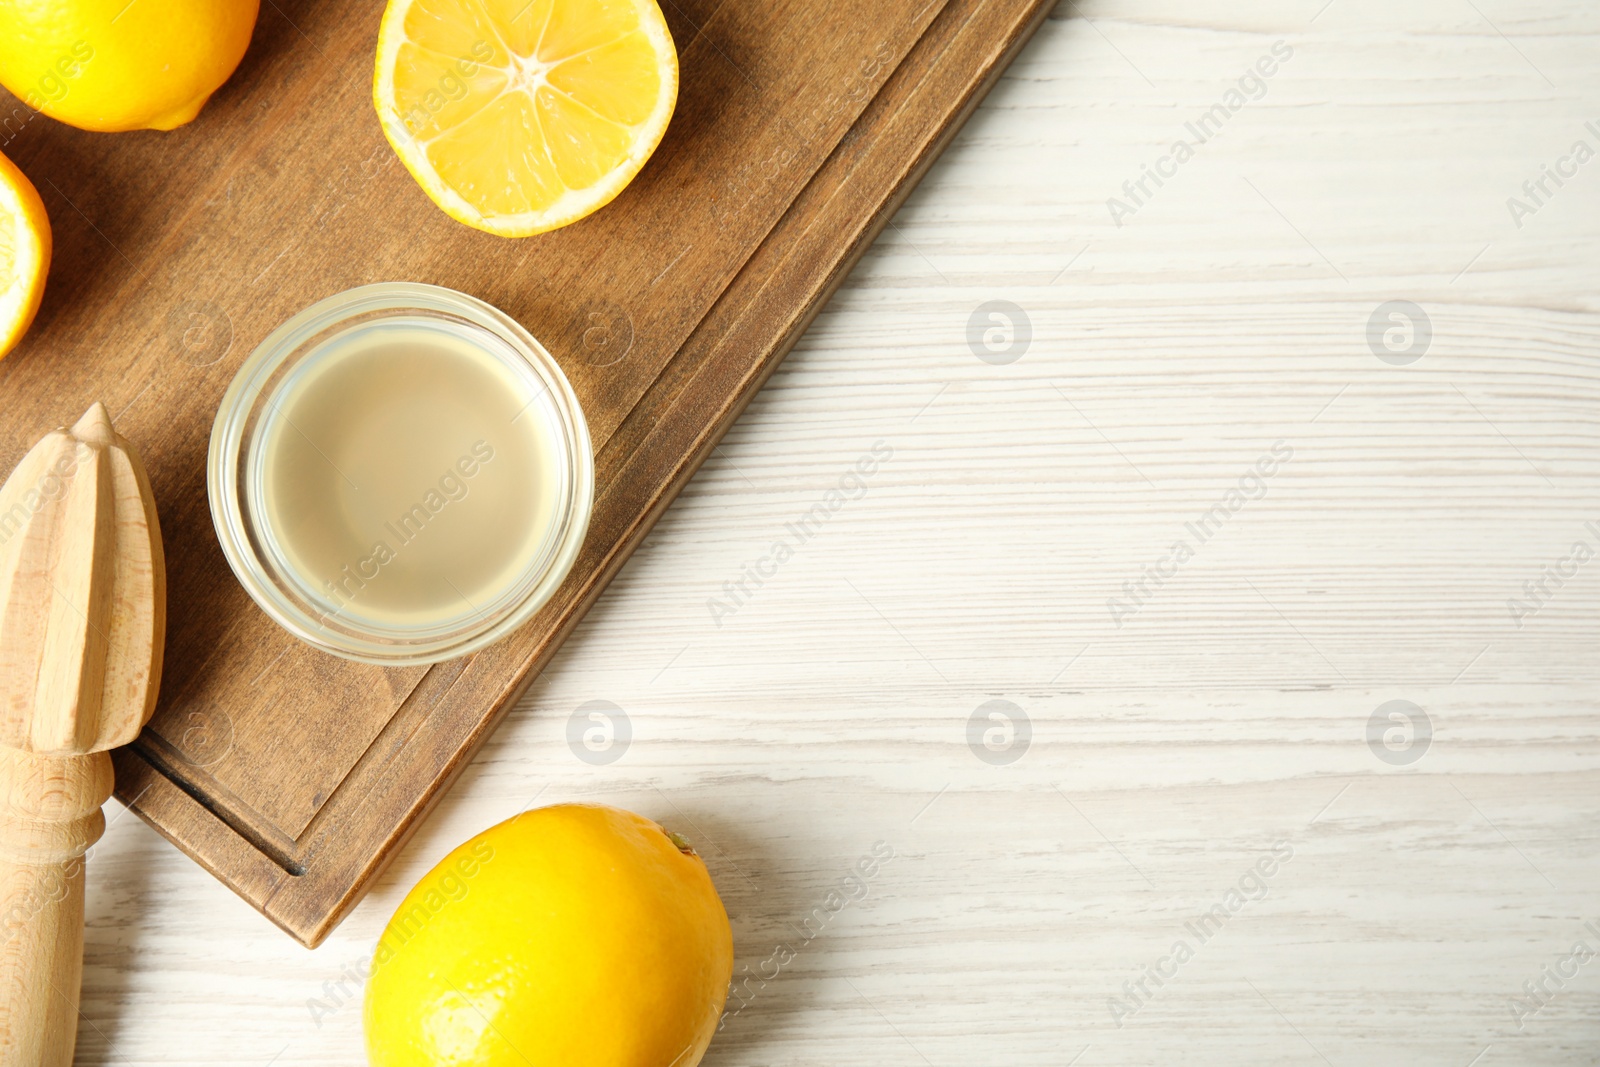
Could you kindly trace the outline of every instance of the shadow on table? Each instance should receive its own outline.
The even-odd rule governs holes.
[[[799,842],[763,834],[755,823],[681,803],[678,811],[661,813],[663,824],[688,836],[706,863],[727,910],[734,935],[734,975],[727,1003],[717,1032],[703,1060],[703,1067],[745,1067],[782,1039],[782,1034],[803,1031],[805,1015],[816,1009],[818,977],[829,973],[825,958],[847,942],[836,916],[869,894],[869,878],[850,874],[859,857],[843,853],[830,857],[825,869],[817,864],[814,851],[798,857]]]

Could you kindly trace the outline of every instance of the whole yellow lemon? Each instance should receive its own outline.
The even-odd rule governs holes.
[[[211,95],[233,74],[248,46],[257,16],[259,0],[3,0],[0,4],[0,82],[28,106],[55,119],[88,130],[108,132],[148,128],[169,130],[193,120]]]
[[[695,1067],[717,1028],[733,967],[732,937],[727,917],[703,861],[681,838],[646,818],[606,806],[565,804],[533,810],[493,827],[457,848],[416,885],[400,905],[378,945],[366,991],[364,1017],[368,1055],[372,1067]]]

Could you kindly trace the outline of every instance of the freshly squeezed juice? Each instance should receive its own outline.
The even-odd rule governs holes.
[[[325,614],[379,628],[444,629],[500,608],[541,555],[551,550],[556,509],[562,489],[558,439],[549,392],[513,351],[490,351],[485,338],[443,320],[421,317],[354,326],[319,344],[274,391],[262,416],[254,454],[265,552]]]

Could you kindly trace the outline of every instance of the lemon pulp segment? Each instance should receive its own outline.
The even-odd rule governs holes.
[[[44,206],[32,184],[6,157],[0,154],[0,358],[12,349],[29,327],[40,303],[51,252],[51,232]]]

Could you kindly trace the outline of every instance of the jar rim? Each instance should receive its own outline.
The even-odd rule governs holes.
[[[553,596],[572,569],[587,533],[594,502],[594,454],[587,424],[577,397],[556,359],[522,325],[492,305],[462,292],[423,283],[389,282],[359,286],[320,300],[287,319],[263,339],[243,362],[225,392],[214,421],[207,458],[208,499],[216,532],[228,564],[253,601],[281,627],[311,646],[345,659],[386,666],[421,666],[458,658],[498,641],[528,621]],[[423,627],[383,627],[323,610],[283,573],[259,542],[260,523],[252,508],[260,466],[249,455],[254,427],[287,374],[318,350],[324,339],[361,323],[420,316],[440,319],[487,333],[485,350],[519,372],[528,372],[546,388],[561,484],[547,549],[534,557],[500,600],[458,622]]]

